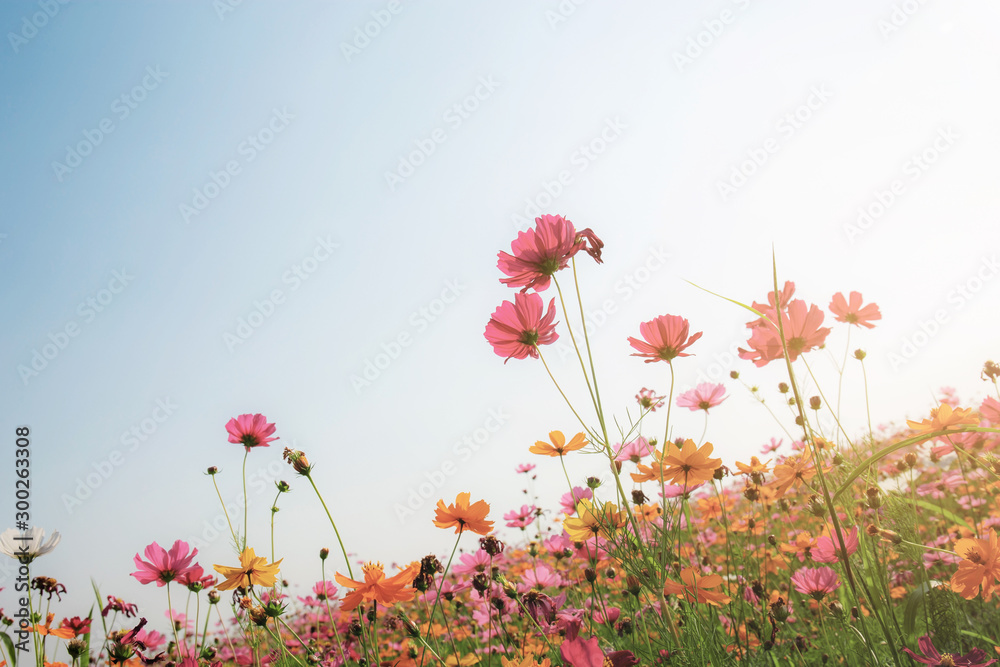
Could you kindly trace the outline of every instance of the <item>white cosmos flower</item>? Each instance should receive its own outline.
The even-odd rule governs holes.
[[[49,553],[56,547],[61,538],[59,531],[54,531],[46,542],[44,529],[37,527],[33,527],[25,532],[14,529],[9,529],[0,534],[0,552],[25,563],[29,563],[39,556]]]

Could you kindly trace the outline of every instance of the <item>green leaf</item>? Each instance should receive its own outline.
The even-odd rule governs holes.
[[[702,287],[691,281],[684,280],[693,286],[717,297],[723,299],[748,310],[760,318],[769,319],[764,315],[752,307],[730,298],[724,296]]]
[[[913,636],[915,632],[916,616],[918,608],[923,602],[923,598],[926,592],[932,589],[935,582],[923,582],[920,586],[911,591],[907,598],[904,610],[903,630],[908,635]]]
[[[976,534],[975,529],[971,526],[964,519],[947,509],[921,499],[916,499],[911,501],[915,505],[923,508],[931,512],[942,516],[950,521],[959,525]]]
[[[0,634],[0,640],[2,640],[8,655],[12,663],[11,667],[16,667],[18,653],[10,636],[5,631]]]
[[[966,426],[959,429],[937,431],[918,435],[887,446],[873,454],[849,473],[845,481],[833,496],[834,502],[852,486],[853,482],[874,463],[899,450],[926,440],[931,440],[946,435],[952,435],[969,432],[1000,433],[1000,429]]]

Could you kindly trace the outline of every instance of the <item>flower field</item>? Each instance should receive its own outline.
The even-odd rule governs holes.
[[[141,584],[162,588],[162,609],[142,609],[108,591],[68,591],[45,568],[45,554],[59,547],[59,533],[9,530],[0,535],[0,550],[19,561],[24,584],[0,592],[3,660],[6,665],[291,665],[573,667],[644,665],[990,665],[1000,660],[1000,459],[1000,366],[985,359],[980,376],[991,396],[971,403],[947,392],[923,419],[891,424],[849,433],[839,407],[844,386],[820,386],[810,366],[835,326],[859,333],[879,325],[881,310],[857,292],[833,294],[825,307],[796,298],[794,282],[782,279],[775,259],[772,285],[761,285],[759,302],[729,304],[746,312],[747,337],[729,381],[674,391],[688,357],[697,353],[702,332],[680,314],[652,313],[627,341],[637,359],[622,361],[623,373],[640,361],[662,368],[663,385],[638,388],[628,404],[606,405],[596,367],[577,273],[602,262],[603,243],[596,233],[555,215],[543,215],[497,256],[502,283],[514,291],[489,317],[484,336],[502,363],[537,364],[567,407],[533,443],[507,443],[524,449],[525,460],[509,477],[527,493],[522,507],[499,507],[475,493],[476,479],[465,480],[469,491],[439,501],[427,528],[441,538],[437,554],[413,554],[400,544],[399,566],[351,558],[337,525],[336,480],[315,474],[308,453],[285,447],[282,458],[298,481],[293,492],[312,495],[328,516],[330,548],[309,557],[272,538],[279,504],[291,486],[279,481],[270,513],[271,535],[248,533],[248,516],[227,516],[233,556],[223,563],[199,562],[199,552],[181,539],[136,546],[136,554],[114,554]],[[774,437],[767,443],[741,443],[748,456],[725,461],[705,435],[733,391],[747,391],[774,420]],[[219,426],[219,456],[234,467],[281,445],[281,428],[260,414],[242,414]],[[307,596],[289,596],[281,562],[314,558],[315,579]],[[543,467],[566,483],[559,507],[542,507],[533,483]],[[557,378],[545,357],[548,345],[568,338],[575,355],[571,372]],[[705,416],[702,433],[678,432],[670,417],[682,410]],[[755,370],[770,365],[782,368],[786,379],[774,387],[756,387]],[[864,369],[866,350],[848,348],[834,353],[841,376],[849,363]],[[572,479],[564,462],[586,453],[590,477]],[[146,627],[166,610],[173,626],[167,635]],[[222,502],[219,470],[206,470]]]

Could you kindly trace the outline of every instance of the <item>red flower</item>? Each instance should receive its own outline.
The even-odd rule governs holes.
[[[259,413],[254,415],[244,414],[230,420],[226,425],[226,429],[229,434],[228,442],[243,444],[249,452],[252,447],[263,446],[269,446],[268,443],[279,438],[270,436],[275,432],[275,424],[267,422],[266,417]]]
[[[846,301],[842,293],[835,294],[828,308],[835,316],[837,321],[863,326],[870,329],[875,327],[870,321],[881,320],[881,314],[877,305],[873,303],[862,307],[862,294],[853,290],[850,294],[850,303]]]
[[[547,312],[543,316],[544,300],[536,293],[525,294],[524,292],[515,294],[514,304],[506,300],[496,309],[486,327],[485,336],[499,356],[505,356],[505,362],[511,358],[523,359],[529,356],[539,358],[537,345],[550,344],[558,339],[553,322],[555,314],[554,299],[550,300]]]
[[[511,245],[512,255],[505,252],[498,253],[498,268],[509,277],[501,279],[501,283],[511,287],[522,287],[521,292],[525,292],[530,288],[540,291],[547,289],[552,275],[567,266],[570,259],[579,251],[586,249],[588,239],[592,248],[587,250],[600,262],[600,247],[604,245],[589,229],[586,238],[580,238],[571,222],[561,216],[545,215],[536,219],[535,229],[520,232]]]
[[[650,363],[662,360],[669,362],[679,356],[691,356],[683,351],[702,336],[703,332],[699,332],[688,337],[689,323],[685,318],[673,315],[663,315],[640,325],[640,332],[645,342],[629,336],[628,341],[638,352],[631,355],[645,357],[645,362]]]

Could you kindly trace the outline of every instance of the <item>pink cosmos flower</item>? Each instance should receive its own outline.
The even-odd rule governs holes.
[[[523,359],[528,357],[539,358],[538,346],[555,342],[558,338],[553,321],[555,316],[554,299],[550,300],[547,312],[543,315],[544,302],[537,293],[516,293],[514,304],[506,300],[495,310],[486,327],[485,336],[493,347],[496,354],[505,357],[505,363],[511,358]]]
[[[139,629],[134,636],[135,643],[144,645],[148,651],[153,652],[166,643],[166,637],[162,634],[155,630],[151,630]]]
[[[937,650],[929,636],[925,635],[918,638],[918,647],[923,655],[918,655],[908,648],[902,648],[914,661],[921,664],[937,666],[948,665],[953,665],[957,667],[986,667],[997,662],[997,659],[991,659],[987,653],[978,647],[973,648],[970,652],[962,655],[956,655],[948,653],[942,654]]]
[[[573,543],[563,534],[559,534],[547,539],[542,542],[542,546],[551,554],[558,554],[568,549],[573,550]]]
[[[653,390],[643,387],[635,397],[641,408],[654,412],[664,405],[664,396],[656,396]]]
[[[259,446],[269,446],[269,442],[280,439],[276,437],[270,437],[275,431],[275,424],[267,422],[266,417],[259,413],[254,415],[244,414],[230,420],[226,425],[226,429],[229,434],[228,442],[241,444],[245,446],[248,453],[251,448]]]
[[[824,318],[823,311],[814,305],[808,306],[803,300],[794,300],[789,303],[786,311],[781,311],[781,324],[786,338],[789,358],[793,363],[800,355],[824,344],[826,336],[831,332],[830,328],[820,328]],[[776,324],[762,319],[748,324],[753,331],[747,342],[750,350],[738,348],[739,358],[753,361],[756,366],[762,367],[771,361],[783,358],[782,342]],[[778,319],[774,310],[763,311],[772,321]]]
[[[642,458],[652,453],[656,449],[642,435],[622,446],[616,444],[617,452],[614,460],[622,462],[629,461],[636,463],[640,462]]]
[[[506,526],[513,528],[521,528],[522,530],[534,522],[537,508],[533,505],[531,506],[525,505],[519,510],[513,510],[505,514],[503,518],[507,521]]]
[[[495,566],[504,562],[505,556],[501,553],[491,558],[488,553],[480,549],[473,552],[459,555],[460,563],[455,565],[451,570],[456,574],[472,574],[484,572],[490,567],[491,563]]]
[[[803,567],[791,576],[791,582],[799,593],[811,596],[818,601],[835,590],[840,586],[839,578],[835,571],[828,567],[813,568]]]
[[[501,279],[501,283],[511,287],[521,287],[522,294],[532,287],[537,293],[548,288],[552,275],[567,266],[571,258],[578,252],[586,248],[586,240],[579,237],[572,223],[561,216],[545,215],[536,219],[535,229],[520,232],[511,245],[512,255],[505,252],[498,253],[498,268],[509,277]],[[598,247],[596,257],[599,261],[600,252]]]
[[[576,636],[563,642],[560,647],[560,654],[564,661],[571,667],[629,667],[639,662],[631,651],[626,650],[610,652],[606,655],[600,647],[600,641],[595,635],[586,640]]]
[[[194,549],[189,555],[189,544],[177,539],[168,553],[155,542],[147,546],[144,552],[148,562],[141,559],[138,553],[134,556],[134,563],[139,569],[132,574],[140,583],[147,584],[155,581],[159,587],[171,581],[185,576],[192,567],[192,562],[198,551]]]
[[[782,444],[783,440],[772,437],[768,443],[762,446],[761,450],[762,454],[767,454],[776,451]]]
[[[683,393],[678,396],[676,403],[679,407],[686,407],[693,411],[703,410],[707,413],[710,408],[715,407],[727,398],[725,395],[725,388],[723,384],[706,383],[702,383],[693,389]]]
[[[534,568],[525,570],[522,575],[522,581],[531,588],[539,590],[549,587],[558,587],[564,585],[565,581],[560,576],[560,575],[545,565],[539,565]]]
[[[881,319],[881,314],[877,305],[872,303],[862,307],[863,297],[859,292],[851,291],[849,304],[842,293],[835,294],[828,308],[834,314],[837,321],[865,327],[870,329],[876,326],[870,322]]]
[[[193,593],[214,586],[217,581],[216,577],[212,575],[205,575],[203,568],[195,563],[192,567],[178,575],[176,579],[178,583],[189,588]]]
[[[644,357],[646,364],[662,360],[669,363],[676,357],[691,356],[683,351],[701,337],[704,332],[699,332],[688,337],[689,327],[689,321],[682,317],[671,315],[662,315],[650,321],[640,324],[640,333],[645,340],[640,340],[629,336],[628,341],[638,352],[630,355]]]
[[[857,551],[859,544],[857,526],[853,526],[848,532],[844,533],[844,541],[847,552],[845,557],[839,547],[839,541],[835,540],[835,536],[821,536],[817,538],[817,545],[811,549],[810,553],[813,560],[817,562],[828,563],[836,562],[839,560],[846,560],[846,556],[850,556]]]
[[[519,464],[516,469],[516,473],[528,473],[536,468],[535,464],[526,463],[524,464]]]
[[[979,409],[980,417],[988,423],[983,426],[996,425],[1000,425],[1000,401],[991,397],[989,397],[984,400]]]
[[[561,496],[560,503],[562,511],[568,515],[573,515],[576,511],[576,505],[581,499],[593,500],[593,491],[589,488],[574,486],[571,492],[567,492]]]

